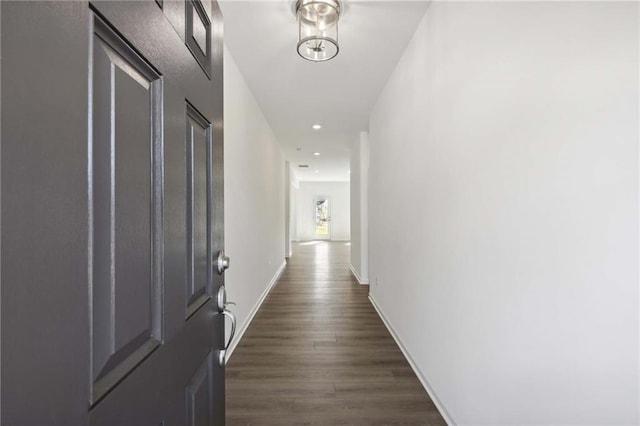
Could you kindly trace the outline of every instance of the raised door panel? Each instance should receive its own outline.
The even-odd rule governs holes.
[[[161,274],[159,258],[161,251],[161,180],[156,171],[161,169],[161,141],[162,81],[158,73],[140,57],[100,19],[95,16],[92,65],[92,141],[91,206],[90,211],[92,234],[90,241],[92,278],[92,374],[94,386],[91,399],[94,403],[102,397],[159,345],[162,339],[161,326]]]
[[[186,27],[185,42],[192,53],[194,57],[208,77],[211,77],[211,25],[210,16],[205,7],[208,2],[203,3],[201,0],[185,0]]]
[[[151,295],[153,286],[152,267],[152,209],[151,154],[150,145],[152,145],[150,99],[150,83],[144,80],[138,81],[119,67],[113,67],[113,83],[114,89],[113,102],[114,136],[113,181],[114,202],[113,220],[114,264],[113,289],[114,352],[118,351],[138,337],[151,338]]]
[[[186,317],[189,317],[211,297],[211,283],[212,275],[210,227],[209,228],[211,197],[211,125],[192,105],[187,104],[186,120],[187,124],[186,139],[187,165],[187,267],[186,295],[187,305]]]
[[[213,395],[213,373],[214,369],[213,362],[213,352],[210,352],[195,372],[186,388],[186,426],[211,426],[214,416]]]

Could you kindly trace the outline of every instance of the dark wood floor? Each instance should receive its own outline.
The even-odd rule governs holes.
[[[359,285],[349,272],[349,247],[343,242],[314,242],[295,245],[293,255],[280,279],[262,306],[230,359],[227,369],[227,425],[235,425],[445,425],[444,421],[368,300],[368,286]]]

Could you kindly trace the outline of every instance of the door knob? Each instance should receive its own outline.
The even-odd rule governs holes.
[[[224,367],[226,364],[226,357],[228,349],[234,337],[236,328],[236,317],[232,312],[225,309],[220,313],[223,315],[228,316],[231,322],[231,330],[230,334],[229,339],[224,348],[219,350],[218,357],[218,363],[220,367]]]
[[[218,254],[217,261],[217,270],[219,274],[222,274],[225,270],[229,268],[230,264],[230,258],[225,254],[224,250],[220,250]]]

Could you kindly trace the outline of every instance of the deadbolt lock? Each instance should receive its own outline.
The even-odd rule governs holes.
[[[225,270],[229,268],[230,264],[230,258],[225,254],[224,250],[220,250],[218,254],[217,261],[217,270],[219,274],[222,274]]]

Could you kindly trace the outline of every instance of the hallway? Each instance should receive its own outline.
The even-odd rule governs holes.
[[[369,287],[359,285],[349,272],[349,246],[344,242],[314,242],[294,243],[294,252],[280,279],[264,302],[232,356],[227,367],[227,421],[229,425],[313,424],[317,425],[352,424],[366,425],[385,424],[440,425],[445,423],[367,298]]]

